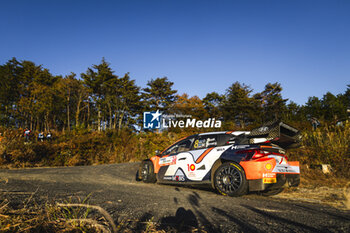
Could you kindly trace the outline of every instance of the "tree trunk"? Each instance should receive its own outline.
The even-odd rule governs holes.
[[[246,128],[245,127],[245,123],[243,117],[245,116],[241,116],[242,118],[240,120],[240,124],[242,129]]]
[[[117,119],[117,114],[115,111],[113,125],[113,129],[116,129]]]
[[[69,115],[70,115],[69,103],[69,99],[68,97],[67,111],[67,127],[69,132],[70,130],[70,119]]]
[[[112,114],[111,105],[112,104],[108,103],[109,113],[109,129],[112,129]]]
[[[100,133],[101,129],[101,112],[99,108],[98,110],[98,130]]]
[[[30,116],[30,129],[32,132],[33,128],[33,118],[31,114]]]
[[[40,128],[40,122],[39,117],[37,117],[36,122],[36,130],[38,130],[39,132]]]
[[[122,122],[124,115],[124,111],[121,111],[121,113],[119,117],[118,130],[120,131],[122,126]]]
[[[87,120],[87,126],[89,130],[90,128],[90,105],[88,101],[87,105],[88,103],[88,107]]]
[[[77,107],[75,117],[75,126],[78,127],[79,125],[79,121],[80,107],[81,101],[79,100],[77,104]]]

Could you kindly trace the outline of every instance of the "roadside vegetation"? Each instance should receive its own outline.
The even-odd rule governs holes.
[[[330,164],[330,173],[334,174],[338,177],[350,178],[350,122],[348,121],[342,126],[333,126],[335,125],[321,127],[316,130],[303,131],[303,136],[301,146],[302,147],[289,151],[290,158],[300,161],[306,168],[319,170],[321,164]],[[319,178],[313,177],[317,180]]]
[[[5,136],[1,143],[0,151],[1,155],[0,162],[0,166],[4,168],[38,167],[41,166],[66,166],[93,165],[111,163],[133,162],[142,160],[148,158],[153,155],[156,150],[162,150],[169,145],[183,137],[196,133],[196,131],[168,132],[147,132],[136,133],[128,130],[100,132],[96,131],[89,132],[73,131],[63,133],[61,132],[53,132],[54,137],[52,141],[37,141],[34,139],[26,143],[21,130],[8,130],[2,129]],[[304,131],[301,147],[288,151],[289,160],[297,160],[301,162],[305,171],[314,169],[321,170],[320,164],[329,164],[331,167],[331,175],[342,178],[350,178],[350,159],[349,152],[350,130],[349,123],[345,123],[342,127],[335,126],[321,127],[314,131]],[[315,180],[321,180],[316,175]]]
[[[304,105],[299,105],[290,100],[283,98],[282,93],[283,88],[280,83],[267,83],[262,91],[256,92],[247,85],[238,82],[230,83],[224,93],[210,92],[203,98],[178,93],[173,87],[174,83],[166,77],[151,79],[144,88],[139,87],[128,73],[118,76],[104,58],[99,64],[90,66],[80,77],[73,73],[63,76],[52,75],[49,70],[31,61],[18,61],[15,57],[0,66],[0,167],[69,166],[138,161],[153,155],[155,150],[162,150],[168,145],[185,136],[206,131],[231,130],[248,130],[270,121],[281,120],[301,130],[303,135],[302,147],[288,151],[291,159],[296,159],[311,169],[323,164],[330,164],[336,177],[350,177],[349,165],[350,155],[349,143],[350,139],[349,115],[350,109],[350,84],[345,92],[335,95],[328,91],[322,98],[310,97]],[[194,118],[201,120],[213,118],[222,120],[221,128],[173,128],[160,132],[143,128],[143,111],[157,111],[170,114],[190,115]],[[24,137],[25,128],[30,130],[30,136]],[[52,133],[52,138],[45,140],[48,133]],[[39,133],[43,133],[43,140],[38,139]]]

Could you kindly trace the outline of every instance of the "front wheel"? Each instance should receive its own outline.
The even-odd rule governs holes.
[[[154,172],[154,167],[152,162],[148,160],[144,161],[142,161],[139,171],[139,175],[144,183],[155,183],[156,181],[156,174]]]
[[[247,187],[247,182],[244,171],[239,165],[231,162],[230,162],[222,164],[215,172],[214,179],[214,185],[215,187],[220,193],[224,195],[235,196],[240,196],[246,194],[248,186]]]

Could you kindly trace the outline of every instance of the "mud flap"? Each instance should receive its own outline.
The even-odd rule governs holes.
[[[249,191],[260,191],[273,189],[277,189],[283,187],[287,182],[286,183],[287,179],[286,176],[283,174],[276,174],[276,182],[274,183],[264,183],[264,179],[260,179],[248,180]]]
[[[300,174],[286,174],[287,182],[289,187],[295,187],[299,186],[300,182]]]

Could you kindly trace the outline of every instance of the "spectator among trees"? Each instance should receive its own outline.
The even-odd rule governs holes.
[[[318,118],[312,117],[311,120],[311,122],[313,130],[316,130],[317,128],[320,124],[320,122],[316,119]]]
[[[43,142],[44,140],[44,133],[42,132],[41,131],[38,135],[38,141]]]
[[[49,142],[50,141],[52,140],[52,135],[50,131],[48,131],[48,133],[46,134],[46,138]]]
[[[31,132],[27,127],[24,131],[25,142],[29,142],[31,134]]]

